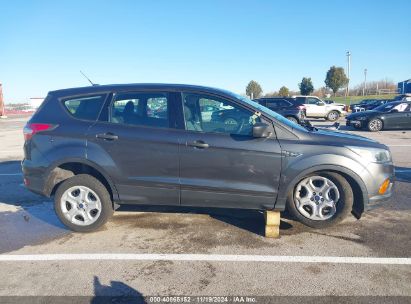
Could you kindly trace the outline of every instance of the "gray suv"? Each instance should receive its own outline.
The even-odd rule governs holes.
[[[224,90],[190,85],[158,84],[128,84],[95,86],[52,91],[24,128],[25,143],[24,148],[25,156],[22,164],[25,186],[32,191],[50,197],[54,197],[56,213],[62,222],[74,231],[86,232],[96,229],[107,221],[120,204],[129,204],[216,207],[282,211],[287,209],[292,216],[310,227],[323,228],[338,222],[352,212],[358,219],[364,211],[386,200],[392,195],[394,178],[391,154],[387,146],[363,137],[309,127],[305,128],[248,99]]]

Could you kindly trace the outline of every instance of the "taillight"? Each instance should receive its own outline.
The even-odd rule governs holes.
[[[53,129],[54,127],[55,129],[55,125],[51,124],[35,123],[27,123],[23,130],[24,138],[26,141],[29,140],[37,133]]]

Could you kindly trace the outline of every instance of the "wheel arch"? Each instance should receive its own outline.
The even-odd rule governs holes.
[[[112,180],[108,174],[98,165],[93,162],[83,159],[73,158],[61,160],[54,163],[46,173],[47,178],[46,180],[44,192],[48,197],[53,196],[59,184],[65,180],[75,175],[82,174],[88,174],[98,179],[107,189],[113,202],[118,201],[119,199],[118,192]]]
[[[333,172],[341,175],[345,178],[352,188],[354,196],[354,201],[353,208],[352,212],[355,217],[359,219],[364,211],[365,206],[368,201],[368,192],[366,187],[364,183],[358,175],[353,171],[347,168],[341,166],[335,165],[321,165],[319,166],[314,166],[306,169],[302,171],[297,175],[293,177],[290,181],[285,181],[282,185],[287,185],[278,197],[277,201],[275,205],[275,209],[285,209],[287,199],[289,198],[290,193],[292,193],[296,185],[300,181],[306,176],[313,173],[324,172]]]

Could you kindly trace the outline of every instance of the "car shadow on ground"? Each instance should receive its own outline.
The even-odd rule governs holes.
[[[115,211],[118,213],[125,212],[143,212],[147,213],[151,212],[156,213],[178,213],[207,215],[214,219],[258,235],[263,237],[265,234],[265,221],[264,212],[256,210],[241,209],[221,208],[182,207],[176,206],[149,206],[127,205],[123,205]],[[280,230],[287,230],[293,227],[291,223],[281,220],[280,225]],[[287,219],[291,219],[286,213],[282,214],[282,218]]]
[[[97,276],[94,276],[93,286],[94,288],[94,297],[90,301],[90,303],[138,303],[146,303],[146,302],[143,296],[140,292],[128,285],[122,282],[118,281],[111,281],[110,285],[106,285],[102,284]]]

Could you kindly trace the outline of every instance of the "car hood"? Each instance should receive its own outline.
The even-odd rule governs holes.
[[[375,115],[382,113],[381,112],[373,110],[367,110],[369,111],[365,111],[353,113],[347,116],[346,118],[351,120],[354,119],[361,117],[369,117]]]
[[[361,136],[344,132],[338,131],[334,131],[320,128],[315,131],[310,132],[312,139],[317,141],[320,143],[324,142],[324,144],[336,146],[360,146],[369,147],[386,148],[385,146],[374,140]]]

